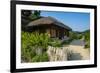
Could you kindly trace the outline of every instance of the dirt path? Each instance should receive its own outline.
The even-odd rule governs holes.
[[[85,44],[86,43],[82,40],[74,40],[70,43],[69,48],[71,49],[69,49],[72,53],[72,54],[69,60],[73,60],[78,59],[76,60],[80,59],[78,60],[83,59],[81,60],[89,59],[90,56],[89,51],[89,50],[84,48]]]

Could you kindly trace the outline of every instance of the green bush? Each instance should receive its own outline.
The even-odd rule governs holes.
[[[32,58],[32,62],[44,62],[49,61],[49,59],[47,53],[43,53],[42,55],[37,55]]]
[[[21,46],[22,50],[21,48],[21,53],[22,61],[25,62],[30,62],[33,55],[34,57],[35,53],[32,52],[34,52],[32,48],[30,47],[32,47],[32,43],[30,43],[30,37],[29,39],[30,35],[30,34],[26,32],[22,32],[21,41],[22,45]]]
[[[74,32],[70,32],[70,39],[78,39],[78,34]]]
[[[49,42],[49,45],[55,47],[61,47],[62,45],[61,44],[61,40],[54,38],[56,39],[52,38],[51,38]]]
[[[21,51],[23,51],[21,53],[22,61],[27,62],[31,62],[33,57],[37,55],[36,53],[36,49],[43,49],[41,52],[45,51],[47,49],[49,40],[51,38],[49,38],[47,33],[41,34],[35,32],[31,33],[27,32],[22,32],[22,34],[21,38],[22,44],[21,49],[22,47]]]
[[[84,34],[85,40],[86,43],[85,48],[90,48],[90,31],[86,31]]]
[[[31,32],[33,33],[26,32],[22,32],[21,35],[21,40],[22,44],[21,49],[21,54],[22,62],[39,62],[48,61],[48,57],[46,53],[45,53],[47,50],[47,48],[49,45],[55,47],[61,47],[62,45],[61,40],[55,38],[54,40],[54,38],[50,38],[47,33],[42,34],[44,33],[39,34],[38,32]]]

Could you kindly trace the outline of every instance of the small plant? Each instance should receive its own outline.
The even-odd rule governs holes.
[[[37,55],[32,58],[32,62],[44,62],[49,61],[49,59],[47,53],[43,53],[42,55]]]
[[[61,44],[61,40],[54,38],[56,39],[52,38],[49,42],[49,45],[55,47],[61,47],[62,45]]]

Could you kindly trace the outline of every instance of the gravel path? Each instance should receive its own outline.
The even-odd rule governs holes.
[[[85,42],[81,40],[74,40],[70,43],[69,48],[69,49],[72,53],[72,54],[69,60],[76,60],[74,59],[79,60],[77,59],[81,60],[80,59],[84,60],[89,59],[90,55],[89,50],[84,48],[85,44]]]

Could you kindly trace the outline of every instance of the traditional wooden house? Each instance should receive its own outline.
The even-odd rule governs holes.
[[[31,22],[27,25],[27,31],[28,31],[32,32],[35,31],[39,33],[48,33],[50,37],[54,38],[58,38],[61,39],[65,37],[65,36],[69,37],[69,31],[73,30],[72,29],[66,25],[65,25],[52,17],[42,17],[38,19]]]

